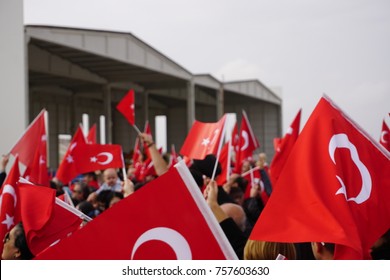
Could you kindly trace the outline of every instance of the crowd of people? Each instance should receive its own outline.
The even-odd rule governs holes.
[[[253,240],[249,239],[251,231],[272,193],[272,186],[269,176],[269,167],[265,153],[260,153],[256,160],[247,160],[242,163],[240,174],[234,173],[219,187],[216,180],[221,172],[221,164],[217,164],[214,180],[211,180],[217,158],[211,154],[202,160],[194,160],[188,164],[191,173],[211,210],[226,236],[239,259],[250,260],[275,260],[281,255],[285,259],[291,260],[300,259],[333,259],[334,244],[321,242],[303,243],[285,243]],[[55,178],[51,181],[51,187],[56,190],[57,196],[68,194],[74,207],[93,219],[126,197],[131,195],[152,180],[168,171],[170,167],[169,159],[159,152],[150,134],[142,133],[138,136],[146,146],[150,162],[145,165],[146,154],[140,154],[137,162],[133,162],[128,166],[126,178],[121,171],[113,168],[84,174],[74,180],[71,185],[66,185]],[[2,259],[30,259],[34,257],[28,248],[22,223],[17,223],[5,237],[3,241],[4,247],[2,254]],[[388,259],[390,254],[390,230],[373,246],[371,255],[375,259]],[[6,154],[0,162],[0,186],[6,177],[6,167],[10,157]]]

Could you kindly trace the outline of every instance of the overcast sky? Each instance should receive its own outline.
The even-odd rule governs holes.
[[[226,81],[256,78],[269,87],[280,89],[283,100],[283,134],[298,111],[302,107],[302,127],[322,95],[326,94],[372,136],[378,140],[383,118],[389,125],[390,99],[390,1],[385,0],[201,0],[59,0],[24,0],[25,24],[39,24],[129,32],[138,37],[194,74],[203,73],[210,73],[218,79]]]

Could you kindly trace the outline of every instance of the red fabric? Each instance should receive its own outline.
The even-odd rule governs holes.
[[[20,214],[18,210],[19,197],[17,183],[20,177],[18,156],[16,157],[13,165],[1,189],[0,202],[0,240],[3,240],[6,233],[10,231],[20,220]],[[3,241],[0,245],[1,253],[3,248]]]
[[[386,148],[389,152],[390,150],[390,131],[388,126],[387,126],[385,121],[383,121],[381,135],[379,143],[383,145],[382,146]]]
[[[79,126],[74,135],[70,143],[67,151],[61,163],[58,168],[56,175],[56,176],[62,183],[66,184],[70,182],[75,177],[80,174],[79,170],[77,168],[75,163],[74,150],[78,145],[85,145],[86,143],[81,127]]]
[[[47,165],[47,138],[46,133],[44,125],[41,131],[40,140],[35,150],[35,154],[34,159],[30,165],[26,169],[24,174],[24,178],[35,184],[45,186],[49,186],[49,177]]]
[[[375,241],[390,228],[390,154],[385,151],[378,149],[379,145],[358,129],[356,125],[349,119],[327,98],[323,97],[317,105],[297,140],[280,176],[277,185],[251,233],[250,239],[283,242],[328,242],[336,244],[335,259],[356,259],[369,258],[369,250]],[[341,191],[341,181],[346,186],[348,201]]]
[[[20,208],[23,225],[25,232],[27,241],[29,248],[34,255],[36,255],[54,243],[63,239],[78,229],[82,221],[79,217],[65,209],[55,203],[55,190],[48,188],[44,188],[32,185],[21,184],[19,187],[20,197]]]
[[[134,90],[130,89],[128,92],[122,100],[118,103],[117,107],[116,107],[119,112],[123,114],[123,115],[131,125],[135,125],[135,103]]]
[[[258,141],[253,132],[246,114],[244,110],[243,112],[241,122],[239,143],[238,145],[238,149],[236,153],[236,161],[235,172],[239,174],[241,173],[241,168],[243,161],[248,160],[252,160],[253,151],[257,149],[260,145]]]
[[[88,134],[86,138],[88,144],[95,144],[97,143],[97,139],[96,124],[94,124],[90,129]]]
[[[148,159],[151,159],[151,157],[150,153],[149,148],[145,142],[143,145],[144,152],[145,150],[146,158],[145,157],[144,161]],[[144,133],[145,133],[151,136],[152,136],[152,134],[149,122],[147,121],[145,122]]]
[[[272,185],[275,186],[278,179],[286,161],[287,160],[294,145],[297,139],[299,134],[300,126],[301,111],[300,109],[290,126],[288,131],[285,135],[279,142],[276,148],[275,154],[270,166],[270,177]]]
[[[219,162],[221,165],[222,172],[221,173],[216,180],[218,185],[220,186],[226,183],[230,174],[230,157],[229,148],[230,148],[229,141],[227,144],[226,142],[221,150],[221,151],[219,159]]]
[[[140,143],[139,143],[140,141],[138,137],[137,137],[135,141],[135,144],[133,154],[132,160],[133,162],[134,167],[135,165],[138,161],[139,161],[141,153],[140,148]]]
[[[45,120],[44,115],[46,111],[42,110],[38,116],[34,120],[25,131],[21,138],[18,141],[12,149],[10,153],[14,155],[14,156],[18,155],[19,161],[27,167],[31,166],[35,155],[36,147],[38,147],[41,140],[41,136],[44,134],[45,124]]]
[[[78,174],[85,173],[98,170],[103,170],[109,168],[119,168],[123,167],[123,160],[122,149],[120,145],[110,144],[103,145],[99,144],[80,144],[74,147],[73,153],[75,162],[76,169]]]
[[[195,121],[192,127],[185,140],[180,152],[184,156],[186,156],[192,159],[203,159],[209,154],[216,154],[222,133],[226,117],[227,116],[223,116],[218,122],[214,123],[204,123],[199,121]]]
[[[168,165],[173,166],[178,162],[178,156],[175,149],[175,145],[173,143],[171,146],[170,162],[170,164]]]
[[[204,200],[196,202],[191,194],[191,190],[198,191],[194,181],[189,189],[176,168],[172,168],[168,172],[144,186],[133,194],[118,203],[104,212],[70,237],[56,246],[49,249],[37,257],[41,259],[61,259],[116,260],[141,259],[157,260],[183,258],[202,260],[210,260],[225,259],[225,255],[206,221],[203,212],[198,208],[201,202],[203,207],[207,207]],[[180,243],[172,232],[166,232],[173,230],[184,239],[184,243]],[[141,243],[142,237],[148,230],[152,234]],[[184,248],[189,248],[184,244],[188,244],[191,255],[183,255]],[[182,252],[175,255],[175,251]],[[215,228],[219,225],[215,222]]]

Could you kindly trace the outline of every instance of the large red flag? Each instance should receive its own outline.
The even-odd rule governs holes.
[[[335,259],[356,259],[369,258],[369,250],[375,241],[390,228],[390,153],[363,132],[360,128],[326,97],[323,97],[314,110],[297,140],[281,174],[278,181],[278,186],[272,194],[251,234],[250,239],[283,242],[305,242],[310,241],[336,243]]]
[[[94,124],[90,129],[88,134],[86,138],[88,144],[95,144],[97,143],[97,139],[96,124]]]
[[[390,132],[389,128],[386,123],[384,119],[383,121],[381,135],[380,140],[380,144],[382,144],[389,152],[390,150]]]
[[[276,152],[270,166],[270,175],[272,184],[275,188],[277,181],[285,163],[288,158],[293,147],[298,137],[300,128],[301,109],[300,109],[290,126],[287,132],[283,138],[279,140],[276,148]]]
[[[57,243],[61,240],[65,240],[69,235],[78,230],[82,221],[81,218],[56,203],[55,190],[27,184],[19,184],[20,204],[20,209],[21,217],[26,236],[28,247],[35,256],[45,249]]]
[[[43,259],[79,259],[98,260],[152,259],[156,260],[169,259],[193,259],[202,260],[237,259],[229,243],[205,201],[185,163],[181,161],[173,168],[104,212],[70,237],[57,245],[42,253],[38,258]],[[114,233],[115,238],[107,238]],[[181,199],[171,199],[177,197]]]
[[[61,163],[58,168],[56,175],[56,176],[62,183],[66,184],[68,183],[80,173],[76,166],[75,162],[74,153],[74,148],[79,145],[85,145],[86,143],[81,127],[79,126],[76,131],[70,143],[67,151]]]
[[[107,144],[103,145],[99,144],[80,144],[74,147],[73,153],[76,169],[79,174],[85,173],[97,170],[101,170],[109,168],[119,168],[123,167],[123,161],[122,148],[120,145],[112,144]]]
[[[134,125],[135,123],[135,105],[134,90],[130,89],[128,92],[122,100],[118,103],[117,107],[116,107],[119,112],[121,112],[131,125]]]
[[[192,127],[185,140],[180,152],[184,156],[186,156],[192,159],[204,159],[208,154],[212,154],[216,155],[220,141],[226,118],[225,114],[218,122],[214,123],[204,123],[199,121],[195,121]]]
[[[23,177],[32,182],[36,184],[45,186],[49,186],[49,177],[47,165],[47,136],[46,131],[44,126],[41,132],[43,133],[40,136],[40,140],[37,147],[35,149],[35,154],[34,159],[30,165],[26,169],[24,173]]]
[[[46,110],[43,109],[25,131],[24,133],[11,150],[10,153],[14,155],[14,156],[19,155],[19,161],[26,166],[31,166],[35,155],[36,147],[38,147],[41,140],[41,136],[44,134],[45,124],[45,116]]]
[[[20,215],[17,206],[19,201],[19,197],[17,183],[20,177],[18,156],[16,157],[13,165],[1,189],[0,200],[0,240],[3,240],[6,233],[12,229],[12,227],[20,221]],[[3,242],[1,242],[0,249],[1,253],[3,248]]]
[[[257,149],[260,145],[257,139],[254,134],[246,114],[243,110],[242,115],[240,130],[240,135],[238,147],[238,151],[236,153],[236,165],[235,172],[239,174],[241,173],[241,165],[244,160],[252,160],[253,151]]]

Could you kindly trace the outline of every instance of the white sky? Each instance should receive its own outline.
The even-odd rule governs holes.
[[[167,56],[194,74],[209,73],[224,81],[256,78],[271,88],[281,88],[283,101],[283,131],[284,133],[299,109],[303,108],[301,128],[324,92],[370,134],[378,140],[383,119],[390,123],[388,115],[390,111],[390,1],[386,0],[239,0],[162,0],[24,0],[25,24],[39,24],[130,32]]]

